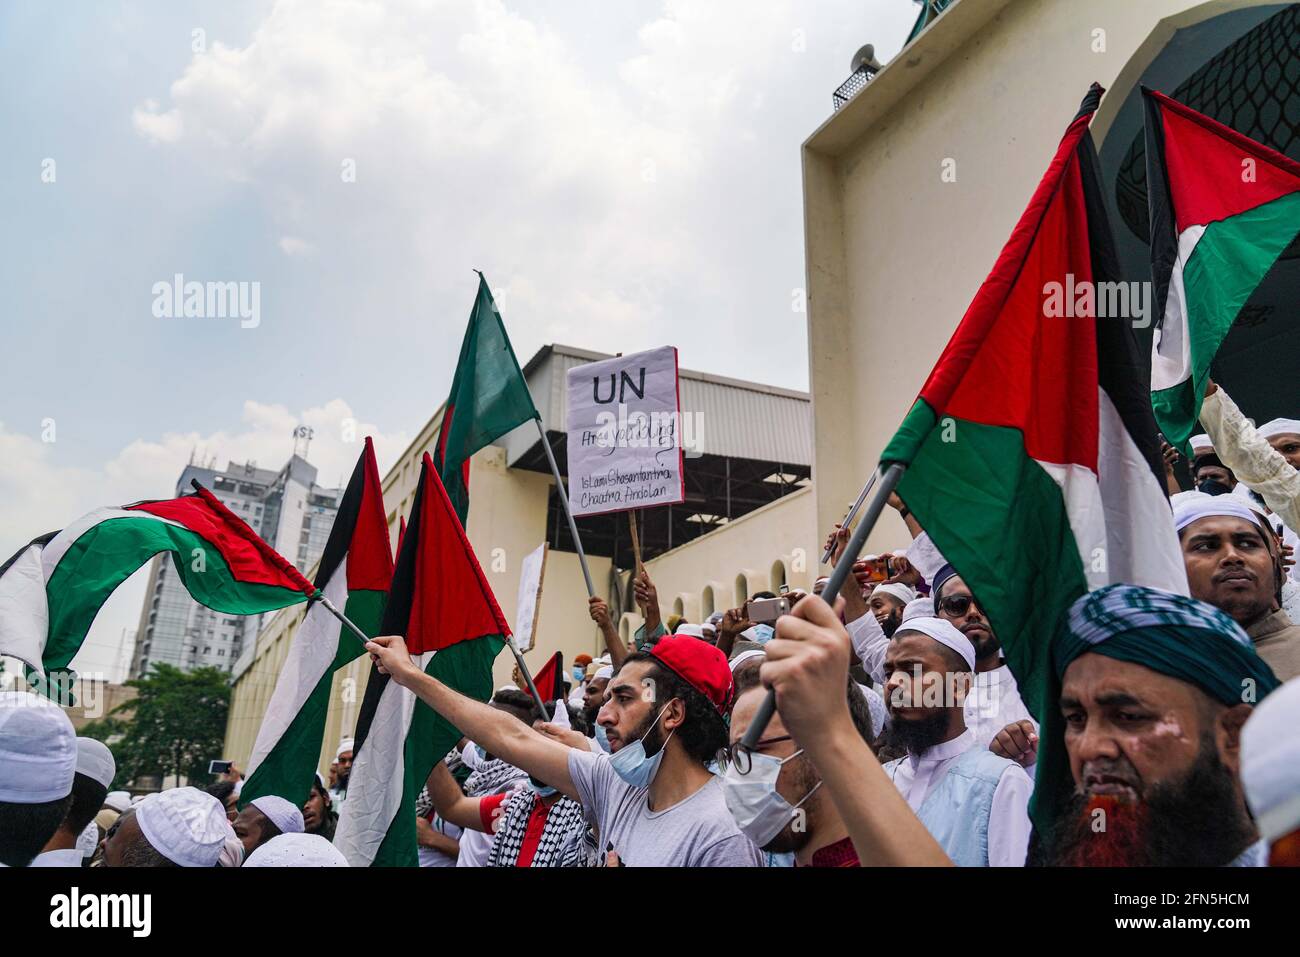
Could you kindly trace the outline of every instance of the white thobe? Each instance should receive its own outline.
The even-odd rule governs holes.
[[[995,790],[991,805],[988,826],[988,856],[990,866],[1024,866],[1031,829],[1027,808],[1033,785],[1025,770],[1012,762],[1004,771]],[[978,745],[968,729],[954,739],[939,744],[917,755],[911,755],[888,763],[883,767],[912,809],[917,812],[959,756]]]
[[[1025,719],[1030,720],[1036,731],[1039,726],[1033,720],[1019,695],[1017,683],[1008,666],[1004,663],[999,667],[989,671],[975,673],[971,690],[964,703],[965,723],[978,745],[987,748],[1001,730],[1012,723]]]
[[[28,867],[81,867],[84,858],[82,852],[79,848],[73,848],[45,851],[37,855],[30,863]]]

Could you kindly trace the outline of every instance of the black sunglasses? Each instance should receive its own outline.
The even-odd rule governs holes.
[[[982,613],[982,609],[972,596],[964,595],[945,596],[939,603],[939,609],[949,615],[956,617],[965,616],[973,606]]]

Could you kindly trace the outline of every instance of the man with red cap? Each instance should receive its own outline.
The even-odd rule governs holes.
[[[727,743],[724,716],[732,698],[732,675],[725,656],[717,648],[694,637],[675,635],[662,638],[651,649],[630,654],[607,686],[607,699],[596,716],[610,743],[610,756],[567,746],[532,730],[517,719],[458,693],[420,670],[412,661],[400,636],[382,636],[366,644],[376,664],[488,751],[578,801],[597,831],[607,862],[631,866],[762,866],[762,854],[737,826],[724,800],[722,781],[706,767]]]

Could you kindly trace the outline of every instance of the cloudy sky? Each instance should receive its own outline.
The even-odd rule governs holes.
[[[793,292],[804,284],[799,145],[831,112],[831,96],[860,44],[873,41],[882,60],[898,51],[918,11],[910,0],[251,0],[121,2],[13,0],[0,7],[0,210],[0,285],[6,297],[0,425],[0,553],[97,506],[169,495],[191,452],[278,468],[291,452],[294,424],[316,428],[311,457],[326,484],[342,480],[358,452],[340,434],[347,418],[375,437],[384,470],[445,397],[480,268],[491,284],[522,362],[548,341],[621,352],[674,343],[685,367],[806,389],[805,316],[792,310]],[[258,283],[259,320],[157,317],[154,285],[184,280]],[[106,604],[74,668],[112,672],[123,628],[135,628],[144,587],[138,575]]]

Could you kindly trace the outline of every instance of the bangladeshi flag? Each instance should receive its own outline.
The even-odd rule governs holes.
[[[992,623],[1029,711],[1043,724],[1039,779],[1063,785],[1061,752],[1045,745],[1059,731],[1058,688],[1050,658],[1050,638],[1071,602],[1089,590],[1118,580],[1187,593],[1186,577],[1173,526],[1143,359],[1129,318],[1098,318],[1093,284],[1117,280],[1116,263],[1088,124],[1103,91],[1094,84],[988,278],[976,295],[903,424],[882,455],[882,462],[907,466],[897,492],[973,592]],[[1079,291],[1071,309],[1058,316],[1059,295],[1067,288]]]
[[[225,615],[255,615],[306,601],[313,589],[296,568],[276,552],[204,487],[175,499],[97,509],[62,530],[33,540],[0,567],[0,654],[16,657],[38,674],[64,670],[78,652],[99,609],[116,588],[153,556],[169,552],[177,574],[195,601]]]
[[[380,633],[404,635],[407,647],[424,671],[458,692],[485,702],[492,692],[492,663],[511,633],[431,460],[426,452],[407,530],[401,542]],[[372,667],[356,728],[353,767],[334,842],[353,866],[416,866],[415,800],[435,765],[460,741],[461,733],[417,697]]]
[[[1156,327],[1152,357],[1152,402],[1159,425],[1171,444],[1183,449],[1194,431],[1212,361],[1243,306],[1300,229],[1300,165],[1289,158],[1157,92],[1144,88],[1147,177]]]
[[[334,672],[365,652],[362,642],[318,601],[312,604],[294,634],[267,707],[248,764],[248,776],[239,795],[240,808],[262,795],[279,795],[299,806],[306,802],[319,761]],[[369,637],[377,636],[393,572],[393,561],[379,475],[372,440],[368,437],[340,503],[313,585],[338,609]]]
[[[495,303],[485,279],[480,272],[478,291],[463,341],[456,371],[444,411],[433,461],[462,526],[467,521],[468,505],[469,462],[473,454],[529,420],[539,418]]]

